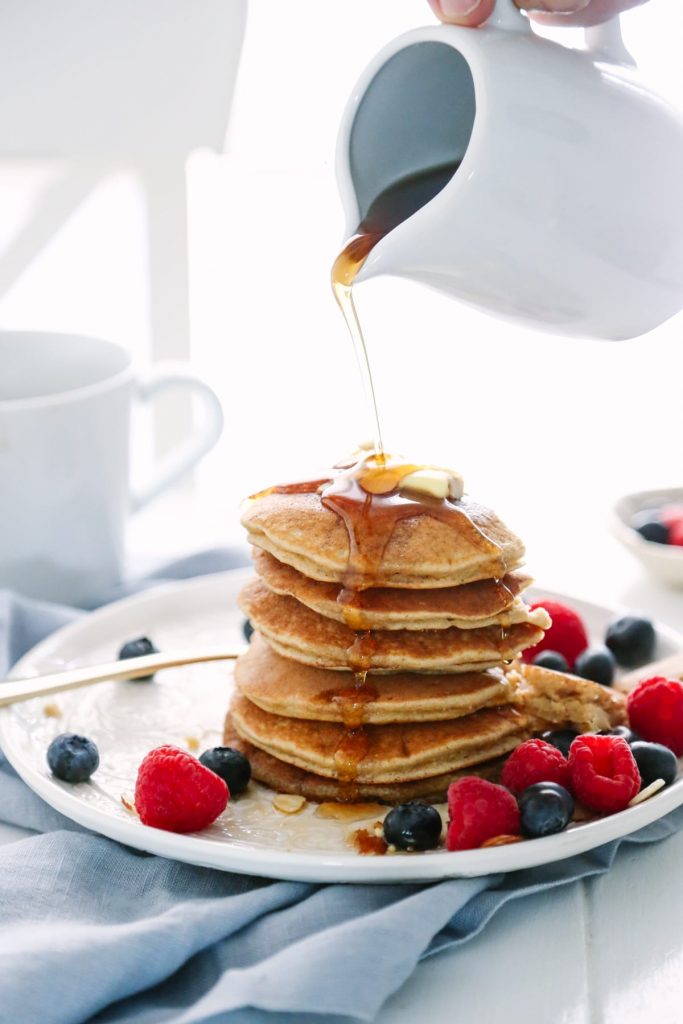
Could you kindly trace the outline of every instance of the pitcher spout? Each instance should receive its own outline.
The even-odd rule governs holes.
[[[475,121],[475,94],[473,76],[469,64],[450,36],[459,30],[443,27],[412,33],[409,43],[390,53],[380,54],[352,97],[342,122],[337,151],[337,178],[347,221],[347,238],[361,231],[386,236],[434,198],[448,183],[467,152]],[[369,277],[380,261],[379,250],[369,259],[364,274]]]

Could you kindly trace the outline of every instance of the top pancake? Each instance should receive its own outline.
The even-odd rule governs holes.
[[[373,576],[372,585],[380,587],[415,588],[451,587],[482,579],[500,579],[521,563],[524,553],[523,543],[490,510],[465,497],[451,505],[448,520],[431,516],[428,511],[400,519],[396,524]],[[294,493],[266,492],[244,502],[241,520],[251,542],[312,579],[326,582],[343,583],[348,569],[350,553],[349,537],[343,521],[335,512],[325,507],[318,493]]]
[[[532,583],[532,577],[522,573],[510,573],[501,580],[481,580],[460,586],[417,590],[390,588],[372,588],[356,593],[353,605],[340,604],[343,588],[338,584],[312,580],[290,566],[280,562],[266,551],[253,547],[252,554],[256,571],[269,588],[277,594],[291,596],[323,616],[345,623],[358,630],[379,629],[444,629],[453,626],[463,629],[528,622],[545,629],[549,628],[551,620],[543,608],[530,610],[518,595]]]

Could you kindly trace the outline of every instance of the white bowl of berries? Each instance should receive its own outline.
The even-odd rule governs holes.
[[[674,586],[683,587],[683,487],[643,491],[623,496],[613,508],[612,531],[617,538],[641,563],[645,568],[660,580]]]

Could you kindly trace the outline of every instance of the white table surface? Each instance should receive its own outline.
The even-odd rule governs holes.
[[[378,1024],[412,1024],[416,1022],[487,1024],[504,1020],[508,1024],[678,1024],[683,1020],[683,923],[681,914],[683,834],[660,844],[622,850],[612,871],[603,877],[507,904],[479,936],[457,950],[446,951],[420,964],[408,982],[389,1000],[377,1018]],[[539,580],[551,589],[579,593],[587,599],[638,608],[676,628],[683,628],[683,592],[669,591],[643,576],[638,566],[612,540],[605,529],[598,528],[588,537],[582,537],[580,567],[570,555],[558,557],[554,537],[540,530],[535,531],[534,563],[552,567],[552,577]],[[193,548],[192,537],[202,536],[206,547],[232,536],[224,521],[213,529],[209,517],[202,523],[202,496],[187,490],[158,503],[135,522],[130,535],[131,558],[139,565],[142,554],[173,557]],[[0,842],[11,842],[23,836],[22,830],[0,826]],[[589,563],[600,567],[588,585],[582,568]],[[267,1015],[267,1022],[291,1024],[292,1016]],[[523,536],[531,536],[529,519]],[[190,523],[184,535],[180,523]]]

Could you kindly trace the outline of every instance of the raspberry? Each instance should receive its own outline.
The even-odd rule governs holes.
[[[532,739],[523,743],[513,751],[504,764],[501,782],[514,793],[518,794],[528,787],[540,782],[554,782],[569,790],[569,770],[567,760],[556,747],[540,739]]]
[[[146,825],[180,833],[199,831],[209,825],[226,807],[229,797],[228,787],[224,780],[203,765],[192,755],[174,746],[166,745],[153,750],[145,756],[139,768],[135,788],[135,805],[141,821]]]
[[[505,788],[475,776],[467,776],[451,784],[448,791],[449,823],[446,840],[447,849],[452,851],[478,848],[486,841],[498,835],[520,835],[520,815],[516,800]]]
[[[683,684],[679,681],[662,677],[654,677],[641,682],[628,696],[628,710],[630,727],[647,741],[659,743],[669,748],[678,756],[683,755]]]
[[[551,650],[563,655],[571,670],[576,659],[588,646],[588,637],[586,629],[582,620],[574,610],[554,600],[542,600],[531,605],[532,610],[541,606],[546,609],[552,620],[552,625],[539,643],[525,651],[522,656],[524,661],[531,662],[540,651]]]
[[[586,734],[576,738],[572,744],[569,755],[569,769],[572,788],[577,799],[589,809],[601,813],[613,813],[624,809],[639,791],[641,780],[638,768],[629,746],[623,738],[615,736]]]
[[[659,511],[659,518],[664,524],[670,527],[677,523],[683,523],[683,505],[679,504],[668,504],[661,507]]]
[[[667,543],[676,546],[683,546],[683,505],[679,504],[667,504],[660,508],[658,514],[659,521],[668,529]]]
[[[683,520],[679,520],[669,525],[669,529],[668,544],[676,546],[683,546]]]

